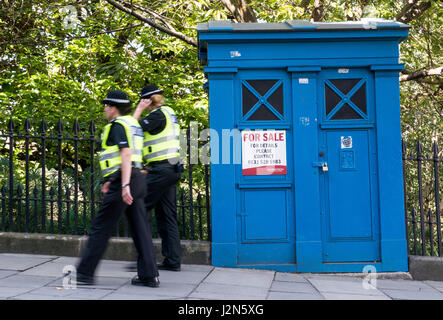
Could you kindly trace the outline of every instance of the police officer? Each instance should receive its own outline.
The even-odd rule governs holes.
[[[164,258],[163,262],[157,266],[159,270],[181,271],[181,250],[176,207],[176,186],[182,171],[179,154],[179,126],[173,109],[163,105],[162,91],[156,86],[151,84],[144,87],[141,92],[140,100],[133,117],[138,120],[144,110],[149,109],[150,114],[139,122],[144,131],[143,158],[148,172],[146,179],[148,193],[145,199],[145,203],[148,214],[148,220],[150,220],[150,210],[155,209],[158,232],[162,240],[162,254]]]
[[[145,213],[144,198],[146,194],[146,187],[143,176],[140,171],[142,164],[143,133],[139,124],[133,117],[129,115],[131,103],[125,92],[118,90],[111,90],[102,102],[104,106],[104,112],[108,123],[105,127],[102,136],[102,150],[100,154],[100,165],[104,179],[102,190],[104,198],[97,215],[92,224],[88,241],[77,269],[77,284],[89,285],[94,284],[94,273],[99,262],[105,251],[108,241],[116,227],[122,214],[126,214],[132,233],[133,240],[138,252],[138,276],[132,279],[132,284],[153,287],[159,287],[158,273],[150,228],[145,223]]]

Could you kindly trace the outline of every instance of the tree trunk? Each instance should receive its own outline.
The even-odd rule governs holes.
[[[257,19],[255,14],[252,8],[251,8],[249,0],[220,0],[224,5],[231,13],[234,17],[236,21],[240,23],[243,22],[257,22]]]

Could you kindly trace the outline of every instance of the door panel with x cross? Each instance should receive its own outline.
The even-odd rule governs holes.
[[[323,165],[319,169],[319,178],[322,219],[322,236],[323,258],[324,262],[376,261],[380,260],[380,255],[377,177],[376,140],[373,122],[375,111],[373,84],[373,75],[369,70],[361,69],[331,69],[321,71],[318,91],[319,97],[318,110],[321,121],[319,128],[319,149],[318,158],[314,160]]]
[[[238,180],[236,197],[237,215],[238,264],[262,264],[266,263],[287,264],[295,262],[295,223],[294,204],[293,171],[293,130],[291,118],[292,111],[291,104],[290,76],[285,70],[240,70],[236,76],[235,86],[236,90],[236,102],[241,107],[236,109],[236,125],[240,131],[260,137],[252,142],[242,140],[242,163],[237,169]],[[245,175],[243,169],[251,163],[271,167],[274,160],[283,161],[287,168],[284,173],[272,174],[267,174],[257,171],[251,175]],[[285,138],[277,143],[272,136],[276,134],[283,134]],[[249,157],[243,157],[245,153]]]
[[[262,124],[266,126],[270,126],[275,127],[275,124],[282,125],[290,126],[288,119],[290,110],[287,106],[289,102],[289,80],[287,72],[267,72],[266,76],[258,75],[254,72],[243,71],[239,72],[237,89],[239,94],[240,99],[239,104],[241,104],[240,113],[237,118],[239,122],[249,126]]]

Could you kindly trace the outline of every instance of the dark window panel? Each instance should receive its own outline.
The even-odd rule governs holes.
[[[248,83],[262,96],[264,96],[272,87],[272,86],[276,84],[278,80],[247,80]]]
[[[366,83],[364,83],[357,91],[357,92],[352,95],[351,100],[364,114],[367,114],[366,94]]]
[[[331,89],[329,87],[326,83],[325,86],[325,101],[326,111],[326,115],[328,115],[333,109],[341,100],[341,98]]]
[[[248,88],[243,85],[242,86],[242,106],[243,116],[245,116],[258,101],[258,99],[254,94],[250,92]]]
[[[264,105],[262,104],[248,119],[248,120],[261,121],[268,121],[279,120],[279,118],[271,111]]]
[[[283,105],[283,85],[280,85],[268,99],[267,98],[268,103],[272,105],[277,112],[279,112],[282,117],[284,112]]]
[[[352,89],[361,79],[330,79],[329,81],[339,90],[345,95],[349,93]]]
[[[331,119],[334,120],[357,119],[362,119],[362,117],[351,107],[347,104],[344,104],[334,115]]]

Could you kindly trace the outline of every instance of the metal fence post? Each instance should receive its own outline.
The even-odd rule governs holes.
[[[9,223],[9,231],[12,232],[13,224],[13,212],[14,180],[14,166],[13,162],[14,140],[14,123],[12,117],[11,117],[8,124],[8,128],[9,150],[9,201],[8,205]]]
[[[46,135],[47,125],[44,118],[43,118],[41,122],[41,162],[42,174],[41,189],[42,187],[41,194],[42,197],[41,202],[41,228],[43,233],[47,232],[46,231],[46,158]]]
[[[434,178],[434,186],[435,198],[436,216],[437,230],[438,252],[438,256],[442,257],[442,227],[441,220],[440,201],[440,197],[439,193],[440,189],[439,182],[439,168],[438,163],[441,161],[438,156],[439,150],[436,142],[434,140],[433,147],[433,156]]]

